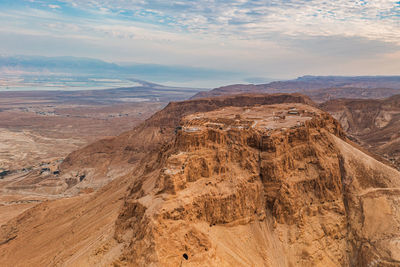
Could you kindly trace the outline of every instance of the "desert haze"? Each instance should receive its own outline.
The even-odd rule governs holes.
[[[185,266],[348,267],[400,267],[400,4],[399,0],[333,1],[312,0],[302,1],[277,0],[269,1],[241,0],[208,1],[108,0],[75,1],[1,0],[0,7],[0,267],[50,266],[71,267],[98,266],[181,267]]]

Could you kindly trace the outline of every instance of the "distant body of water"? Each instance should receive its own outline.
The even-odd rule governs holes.
[[[121,75],[121,77],[100,77],[99,75],[93,76],[84,74],[80,76],[43,75],[6,75],[0,72],[0,92],[9,91],[30,91],[34,90],[57,91],[97,90],[106,89],[141,86],[147,82],[154,82],[154,84],[161,84],[164,86],[172,87],[191,88],[200,91],[208,90],[222,86],[225,86],[230,84],[249,83],[240,79],[236,80],[228,79],[230,78],[216,80],[210,79],[177,82],[169,81],[159,81],[147,80],[142,83],[138,80]]]
[[[53,91],[60,90],[64,91],[87,90],[97,90],[115,88],[140,86],[141,84],[137,82],[124,79],[109,79],[93,77],[60,77],[54,76],[42,77],[33,77],[9,76],[1,77],[0,75],[0,91],[23,91],[40,90]]]

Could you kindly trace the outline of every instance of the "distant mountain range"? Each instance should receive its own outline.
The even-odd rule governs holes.
[[[301,93],[310,96],[314,101],[321,102],[332,99],[339,98],[382,98],[389,97],[393,95],[400,94],[400,76],[338,76],[304,76],[293,80],[271,82],[271,83],[255,85],[256,84],[236,84],[217,88],[207,92],[200,92],[192,98],[212,97],[225,95],[245,93]]]

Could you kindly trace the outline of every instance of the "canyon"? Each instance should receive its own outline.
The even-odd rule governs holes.
[[[357,99],[338,99],[325,102],[320,105],[320,108],[332,114],[341,124],[346,132],[363,147],[386,159],[388,162],[400,170],[400,95],[395,95],[391,97],[382,99],[371,99],[367,100]]]

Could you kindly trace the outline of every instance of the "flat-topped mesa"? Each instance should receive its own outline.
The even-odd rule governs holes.
[[[309,128],[323,128],[338,136],[345,137],[338,123],[329,115],[313,107],[303,104],[291,103],[289,104],[263,105],[252,107],[229,107],[205,113],[197,113],[184,117],[176,130],[177,135],[176,142],[179,149],[184,150],[188,147],[192,147],[207,146],[207,143],[213,144],[213,142],[226,145],[230,139],[241,145],[247,145],[260,150],[266,150],[269,144],[274,137],[291,136],[290,141],[295,137],[303,136],[306,141],[309,134]],[[215,148],[214,144],[211,148]],[[238,143],[237,140],[242,140]]]
[[[205,113],[197,113],[184,117],[181,122],[181,128],[178,128],[186,132],[200,132],[207,129],[218,129],[226,131],[237,129],[241,130],[254,129],[261,131],[267,131],[271,132],[275,130],[285,130],[289,128],[294,128],[302,126],[314,117],[321,116],[321,111],[308,105],[293,103],[289,104],[259,105],[252,107],[229,107],[218,110]]]
[[[345,226],[343,197],[341,193],[341,158],[334,144],[333,136],[344,138],[340,125],[329,115],[311,106],[289,103],[291,104],[262,105],[251,107],[226,107],[218,110],[202,113],[197,113],[184,117],[176,131],[175,141],[163,149],[159,158],[162,163],[155,180],[153,175],[134,186],[117,223],[116,237],[120,240],[126,240],[126,229],[134,229],[129,251],[126,257],[138,265],[153,261],[168,266],[179,265],[180,258],[172,259],[169,255],[179,255],[183,250],[191,257],[197,255],[203,264],[214,258],[216,247],[205,234],[193,229],[191,225],[198,223],[205,223],[211,227],[217,225],[224,226],[247,225],[253,222],[264,221],[268,213],[272,216],[273,221],[288,225],[302,225],[306,223],[303,217],[322,208],[328,213],[341,218],[338,227],[332,230],[340,240],[344,240],[344,234],[340,232]],[[324,242],[333,242],[334,236],[328,236]],[[188,240],[181,239],[187,230]],[[139,255],[147,250],[147,257]],[[143,231],[147,232],[146,236],[140,235]],[[150,236],[154,243],[149,243]]]
[[[207,112],[230,106],[241,107],[252,107],[256,105],[262,105],[282,103],[299,103],[315,105],[309,98],[299,94],[268,94],[248,95],[240,95],[212,98],[197,99],[193,100],[169,103],[164,109],[156,113],[150,118],[134,129],[124,133],[117,137],[100,140],[88,146],[74,152],[69,155],[60,166],[60,170],[68,177],[78,172],[84,172],[87,174],[85,180],[87,183],[91,181],[96,184],[103,184],[118,176],[120,171],[124,173],[135,168],[144,156],[151,151],[159,151],[163,144],[174,138],[174,133],[180,122],[183,117],[198,112]]]
[[[244,175],[248,171],[246,179],[253,176],[259,176],[268,187],[276,189],[281,187],[283,183],[309,183],[313,181],[320,183],[321,176],[314,172],[330,153],[319,153],[324,150],[335,155],[335,150],[330,148],[329,133],[343,138],[344,134],[339,124],[329,115],[315,108],[302,104],[278,104],[276,105],[264,105],[253,107],[229,107],[214,111],[203,113],[196,113],[182,118],[181,125],[177,129],[177,134],[173,148],[169,150],[170,155],[161,175],[165,187],[159,190],[174,193],[184,188],[190,187],[190,183],[200,179],[221,176],[232,176],[235,171],[232,166],[238,165],[237,171]],[[336,160],[334,166],[327,166],[329,173],[337,173],[333,176],[338,180],[328,182],[336,184],[333,193],[339,195],[340,185],[338,156],[333,156]],[[271,199],[267,199],[270,205],[279,205],[275,201],[276,193],[270,191]],[[329,193],[320,192],[322,198],[331,197]],[[283,220],[282,214],[275,215]],[[217,177],[223,179],[227,177]]]

